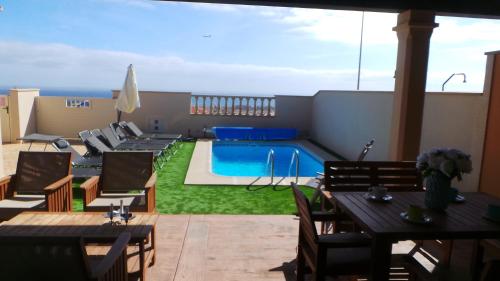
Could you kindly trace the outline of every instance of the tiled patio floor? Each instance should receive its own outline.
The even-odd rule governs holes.
[[[294,269],[298,228],[298,219],[293,216],[248,215],[161,215],[158,222],[157,231],[158,258],[156,264],[148,271],[148,280],[169,281],[244,281],[248,280],[257,281],[288,281],[295,280]],[[468,280],[468,260],[466,256],[470,254],[470,243],[462,242],[457,245],[453,260],[452,276],[428,280]],[[405,253],[413,246],[412,242],[407,241],[398,243],[393,249],[393,253]]]

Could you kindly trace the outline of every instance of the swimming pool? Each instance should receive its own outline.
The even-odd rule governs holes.
[[[292,155],[295,150],[299,150],[299,177],[312,177],[316,176],[316,172],[323,172],[323,160],[310,152],[298,144],[273,142],[230,141],[212,141],[212,173],[223,176],[270,176],[270,168],[267,163],[269,151],[273,148],[275,156],[275,176],[282,177],[295,176],[295,171],[296,159],[291,165]]]

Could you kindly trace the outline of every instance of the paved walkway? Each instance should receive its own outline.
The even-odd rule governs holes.
[[[157,262],[149,271],[148,280],[175,281],[244,281],[248,280],[257,281],[287,281],[296,280],[294,275],[298,224],[298,220],[295,216],[260,215],[161,215],[158,223],[157,234],[158,255]],[[427,280],[468,280],[468,257],[470,253],[470,243],[461,242],[457,245],[453,261],[454,265],[452,277],[446,276]],[[393,253],[406,253],[414,245],[409,240],[394,245]],[[405,274],[393,280],[407,280]]]

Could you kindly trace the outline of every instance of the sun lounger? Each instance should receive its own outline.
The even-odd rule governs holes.
[[[166,134],[162,133],[148,134],[142,132],[142,131],[135,123],[122,121],[123,122],[119,122],[119,126],[124,129],[126,133],[133,137],[145,139],[169,139],[180,140],[182,136],[181,134]]]
[[[90,156],[92,155],[83,156],[71,146],[67,140],[61,138],[51,144],[57,151],[64,152],[71,152],[71,160],[73,168],[71,173],[77,178],[87,178],[101,174],[100,166],[102,165],[102,156]]]
[[[95,136],[88,131],[83,131],[78,134],[87,147],[87,149],[96,155],[102,155],[106,152],[110,152],[115,151],[108,146]],[[129,146],[127,147],[123,146],[115,150],[119,151],[150,151],[153,153],[155,161],[155,166],[157,169],[161,168],[165,160],[163,156],[163,150],[155,150],[151,148],[147,149],[143,147],[139,148],[139,146]]]

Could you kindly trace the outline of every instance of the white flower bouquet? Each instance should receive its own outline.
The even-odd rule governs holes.
[[[456,176],[458,180],[462,180],[462,174],[472,172],[472,163],[469,155],[457,149],[437,148],[420,154],[417,159],[417,168],[422,171],[424,177],[440,172],[452,180]]]

